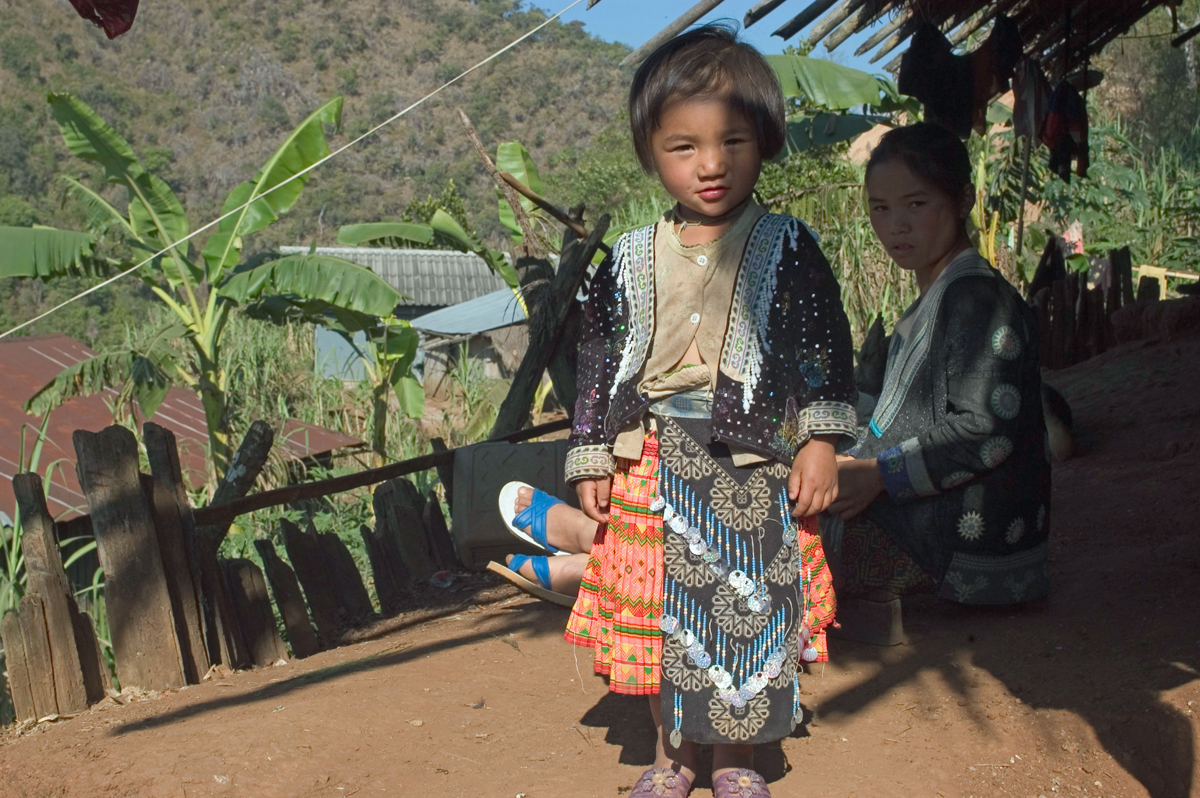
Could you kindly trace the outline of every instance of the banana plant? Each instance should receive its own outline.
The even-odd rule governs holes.
[[[171,385],[180,384],[197,392],[205,409],[212,479],[224,474],[231,452],[228,391],[230,375],[222,354],[221,341],[229,315],[239,303],[260,303],[273,296],[289,302],[315,301],[333,309],[388,320],[402,295],[369,269],[343,259],[307,254],[270,260],[244,259],[245,237],[264,229],[293,207],[309,177],[304,171],[330,152],[324,128],[341,128],[342,96],[327,101],[296,127],[253,177],[232,190],[223,204],[223,217],[198,259],[185,241],[190,229],[182,202],[164,181],[144,168],[130,145],[84,102],[69,94],[51,94],[48,99],[68,150],[77,157],[103,167],[106,183],[124,188],[128,199],[124,211],[106,199],[101,190],[67,175],[61,178],[68,192],[88,209],[90,241],[83,241],[79,232],[41,228],[32,230],[0,229],[0,246],[7,251],[22,243],[21,258],[0,262],[0,277],[51,276],[126,267],[153,254],[154,258],[135,273],[171,311],[171,321],[151,337],[152,344],[141,351],[104,354],[65,370],[26,403],[42,413],[71,398],[121,384],[123,395],[133,397],[147,417],[155,411]],[[96,258],[95,241],[114,232],[133,255],[127,262]]]

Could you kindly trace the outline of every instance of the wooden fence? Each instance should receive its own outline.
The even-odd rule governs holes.
[[[79,474],[105,580],[106,609],[117,676],[121,686],[162,691],[200,682],[215,664],[235,668],[270,665],[287,656],[287,647],[277,631],[271,596],[278,608],[292,656],[304,657],[336,644],[344,632],[377,619],[371,598],[347,547],[338,536],[282,521],[280,532],[287,555],[286,562],[268,539],[254,542],[266,572],[249,559],[220,559],[218,549],[232,521],[244,513],[374,485],[375,528],[361,527],[378,603],[385,617],[401,611],[409,585],[460,565],[438,500],[422,494],[403,476],[435,467],[448,480],[455,453],[436,443],[432,454],[341,477],[247,495],[266,461],[274,436],[269,426],[257,421],[248,432],[208,507],[192,509],[183,483],[174,435],[149,421],[142,429],[150,474],[139,473],[138,443],[132,431],[116,425],[97,433],[77,431],[74,436]],[[24,527],[23,548],[29,587],[17,610],[4,616],[2,630],[10,690],[18,721],[75,714],[103,697],[113,684],[89,619],[80,611],[62,564],[58,542],[63,536],[47,510],[40,476],[20,473],[13,481]],[[567,428],[565,420],[524,430],[500,439],[517,442]],[[86,527],[77,519],[70,524],[73,531]]]

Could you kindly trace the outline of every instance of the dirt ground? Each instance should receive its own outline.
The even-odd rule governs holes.
[[[804,678],[805,721],[792,737],[761,752],[759,766],[777,796],[1151,796],[1161,798],[1200,796],[1195,771],[1200,688],[1200,542],[1194,518],[1200,478],[1200,337],[1167,343],[1126,345],[1090,362],[1048,376],[1074,407],[1079,436],[1077,458],[1054,467],[1053,594],[1048,600],[1017,610],[974,611],[932,599],[909,601],[904,608],[909,644],[886,649],[834,641],[833,661]],[[99,707],[72,719],[8,734],[0,748],[0,794],[14,798],[57,796],[318,796],[423,795],[515,798],[624,795],[652,758],[652,729],[644,700],[609,695],[585,656],[560,640],[567,611],[517,596],[423,622],[390,620],[357,643],[285,665],[221,678],[173,694]],[[708,780],[701,780],[695,795],[710,795]]]

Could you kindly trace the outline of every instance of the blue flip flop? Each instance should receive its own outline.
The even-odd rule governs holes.
[[[550,587],[548,560],[546,556],[531,556],[518,554],[513,555],[508,567],[494,561],[488,563],[488,570],[500,575],[522,590],[536,597],[568,608],[573,607],[576,597],[555,592]],[[532,564],[537,582],[530,581],[517,571],[529,560]]]
[[[547,542],[547,534],[546,523],[548,510],[555,505],[565,503],[559,499],[521,482],[514,481],[506,484],[500,493],[498,502],[501,515],[506,525],[515,536],[551,554],[560,555],[567,554]],[[514,510],[517,493],[523,486],[532,489],[532,499],[530,505],[517,515]],[[529,527],[529,532],[524,531],[523,527]]]

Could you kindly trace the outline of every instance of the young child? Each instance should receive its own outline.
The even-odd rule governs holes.
[[[643,167],[657,176],[677,203],[658,223],[623,235],[591,284],[579,360],[579,392],[566,474],[588,515],[601,524],[565,637],[595,650],[594,667],[617,693],[648,695],[658,735],[656,764],[640,778],[629,798],[687,795],[696,774],[695,744],[713,744],[713,792],[717,797],[770,795],[763,778],[753,771],[753,745],[784,738],[799,722],[799,662],[824,658],[824,627],[832,620],[833,596],[812,517],[832,503],[838,491],[834,441],[855,431],[851,338],[832,271],[804,224],[794,218],[769,214],[751,198],[763,159],[777,155],[785,140],[784,103],[777,79],[763,57],[724,28],[709,26],[687,32],[656,50],[635,73],[629,104],[634,144]]]

